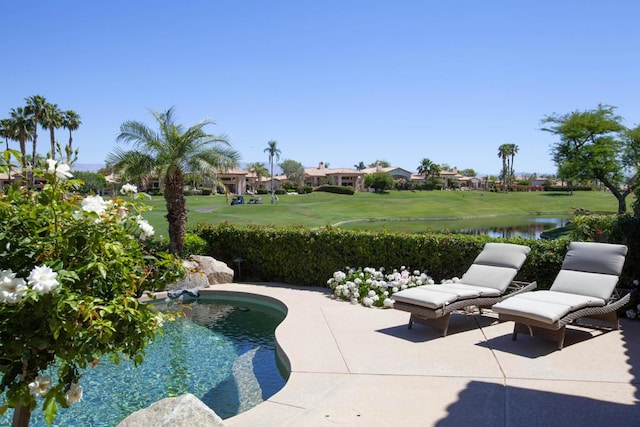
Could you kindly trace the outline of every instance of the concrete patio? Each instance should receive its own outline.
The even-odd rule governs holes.
[[[519,335],[517,342],[511,339],[512,323],[499,323],[493,313],[452,315],[448,336],[443,339],[435,329],[417,323],[410,331],[407,327],[409,314],[401,311],[368,308],[333,299],[329,289],[285,286],[274,284],[232,284],[214,286],[201,292],[240,292],[274,298],[287,305],[288,314],[276,331],[277,342],[290,362],[291,374],[285,387],[265,402],[246,412],[225,420],[226,426],[327,426],[331,425],[396,426],[500,425],[504,426],[637,425],[640,421],[640,393],[638,389],[640,373],[640,322],[623,319],[621,330],[609,332],[573,327],[567,333],[564,350],[558,351],[554,342]]]

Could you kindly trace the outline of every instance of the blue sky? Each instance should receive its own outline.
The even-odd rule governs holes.
[[[498,145],[515,142],[520,148],[514,164],[517,173],[555,172],[549,151],[556,137],[539,130],[541,119],[547,115],[595,108],[600,103],[616,106],[628,127],[640,124],[640,24],[640,2],[632,0],[440,1],[152,1],[50,1],[2,2],[0,24],[3,49],[0,61],[0,117],[7,117],[11,108],[24,105],[24,98],[39,93],[63,109],[76,110],[84,122],[73,138],[80,151],[79,163],[103,163],[108,153],[114,149],[120,124],[129,119],[153,124],[149,109],[161,111],[175,105],[179,121],[188,126],[208,117],[216,122],[208,131],[226,135],[245,163],[268,160],[264,150],[269,140],[277,140],[283,159],[292,159],[311,167],[323,161],[333,167],[350,167],[362,161],[368,164],[379,158],[409,170],[416,170],[422,158],[484,173],[499,174]],[[48,136],[40,130],[43,154]],[[62,129],[57,135],[63,143],[69,138]]]

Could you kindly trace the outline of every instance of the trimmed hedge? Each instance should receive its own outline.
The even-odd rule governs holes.
[[[469,267],[486,242],[498,241],[529,245],[532,251],[516,279],[527,281],[537,281],[538,288],[545,289],[551,285],[561,266],[568,244],[567,240],[532,240],[520,238],[504,239],[453,234],[415,234],[363,231],[350,231],[328,227],[323,229],[291,228],[267,228],[253,225],[241,226],[224,223],[218,225],[200,224],[190,231],[207,241],[207,254],[237,269],[237,258],[244,260],[241,266],[242,280],[276,282],[301,285],[315,285],[324,286],[333,273],[346,267],[383,267],[388,270],[405,266],[413,270],[425,270],[436,282],[453,277],[460,277]]]
[[[350,186],[325,185],[317,187],[314,191],[319,192],[327,192],[331,193],[340,194],[353,195],[355,192],[354,188]]]

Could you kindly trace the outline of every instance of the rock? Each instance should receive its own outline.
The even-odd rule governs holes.
[[[232,268],[228,267],[226,263],[217,260],[212,257],[207,256],[191,255],[189,260],[192,260],[199,264],[199,271],[207,277],[209,285],[228,283],[233,282],[234,272]]]
[[[187,394],[173,398],[166,398],[159,401],[146,408],[133,413],[118,424],[118,427],[181,427],[185,426],[194,427],[224,427],[224,422],[217,414],[198,399],[193,394]]]

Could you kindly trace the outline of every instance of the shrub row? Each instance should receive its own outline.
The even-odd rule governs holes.
[[[349,186],[326,185],[318,186],[314,191],[319,192],[327,192],[331,193],[340,194],[353,195],[355,192],[353,187]]]
[[[363,267],[384,268],[389,271],[404,266],[426,272],[437,282],[454,277],[460,277],[469,267],[486,242],[499,241],[528,245],[532,251],[516,279],[527,281],[537,281],[539,288],[548,288],[558,272],[567,249],[568,240],[530,240],[521,238],[503,239],[453,234],[413,234],[363,231],[348,231],[329,227],[321,229],[293,228],[266,228],[253,225],[241,226],[224,223],[219,225],[201,224],[190,230],[207,242],[207,253],[235,269],[237,278],[240,265],[240,280],[277,282],[300,285],[317,285],[324,286],[333,273],[346,267]]]

